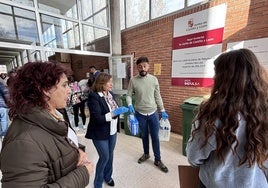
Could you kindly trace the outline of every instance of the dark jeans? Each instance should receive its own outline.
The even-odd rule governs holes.
[[[73,105],[74,118],[75,126],[78,127],[79,119],[79,109],[80,111],[80,117],[81,115],[83,125],[85,125],[86,121],[85,108],[85,104],[86,100],[83,101],[77,104]]]
[[[115,134],[109,136],[109,139],[105,140],[93,140],[93,143],[98,153],[99,157],[96,167],[95,177],[94,182],[94,188],[101,188],[103,183],[103,181],[107,182],[111,181],[112,177],[113,167],[113,154],[116,143],[117,134]]]
[[[152,149],[153,147],[154,156],[156,161],[160,161],[161,160],[160,151],[159,131],[159,116],[157,111],[151,115],[143,115],[139,113],[136,110],[136,117],[139,123],[139,126],[141,134],[143,146],[143,149],[145,154],[149,154],[149,134],[150,132],[152,143]]]

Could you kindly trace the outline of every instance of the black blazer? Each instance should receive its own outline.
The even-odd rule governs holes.
[[[87,105],[88,105],[90,113],[90,119],[86,135],[85,136],[86,138],[98,140],[104,140],[109,138],[110,134],[110,129],[111,121],[107,122],[105,118],[105,114],[109,112],[110,112],[108,105],[104,97],[105,96],[101,97],[98,93],[99,92],[93,92],[91,93],[90,93],[87,101]],[[114,100],[116,101],[113,92],[109,92],[112,94]],[[120,116],[117,116],[112,119],[115,119],[119,117]]]

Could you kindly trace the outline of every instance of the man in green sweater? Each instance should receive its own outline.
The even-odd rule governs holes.
[[[144,154],[139,158],[138,163],[141,163],[145,161],[150,158],[149,151],[149,133],[151,134],[153,153],[154,151],[154,164],[160,168],[164,172],[168,172],[168,168],[163,164],[161,160],[160,149],[160,145],[158,133],[159,133],[159,117],[157,109],[158,107],[161,111],[161,118],[168,119],[168,115],[165,111],[162,99],[160,94],[160,90],[158,80],[156,77],[148,73],[149,67],[150,69],[148,57],[140,57],[136,62],[138,71],[139,73],[131,79],[128,87],[128,91],[126,99],[129,109],[130,113],[135,113],[136,116],[139,122],[139,127],[141,132]],[[132,96],[136,97],[135,98],[135,111],[132,103]]]

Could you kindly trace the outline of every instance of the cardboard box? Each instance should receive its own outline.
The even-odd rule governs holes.
[[[199,172],[199,168],[197,168],[190,166],[183,165],[179,165],[178,168],[179,178],[180,188],[198,188],[199,184],[199,175],[198,177]]]

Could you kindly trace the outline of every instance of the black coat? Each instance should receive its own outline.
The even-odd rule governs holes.
[[[90,119],[86,135],[85,136],[86,138],[98,140],[105,140],[109,138],[110,134],[110,127],[111,123],[110,121],[106,122],[105,114],[109,113],[111,111],[110,110],[104,96],[102,97],[97,93],[99,92],[93,92],[89,94],[89,95],[87,103],[89,108],[90,114]],[[114,96],[112,92],[110,92],[112,95],[114,100],[116,101]],[[114,119],[119,117],[120,116],[115,116]]]

